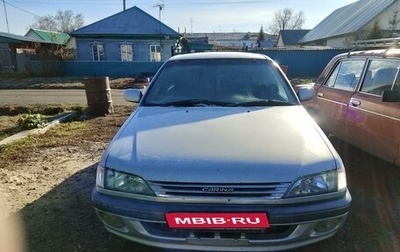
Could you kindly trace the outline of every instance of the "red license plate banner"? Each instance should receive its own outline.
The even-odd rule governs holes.
[[[264,229],[270,227],[268,219],[265,213],[167,213],[165,214],[168,225],[171,228],[184,228],[207,229],[229,228],[246,229]]]

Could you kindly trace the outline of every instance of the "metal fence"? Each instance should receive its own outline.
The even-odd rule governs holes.
[[[0,44],[0,72],[8,72],[13,71],[14,67],[14,65],[12,61],[12,57],[11,52],[7,44]]]
[[[163,62],[118,62],[102,61],[98,62],[86,61],[43,62],[31,61],[28,68],[30,72],[34,75],[40,76],[44,75],[73,76],[85,77],[92,76],[127,77],[140,77],[145,76],[149,77],[155,74]],[[349,51],[351,49],[326,49],[322,50],[298,49],[273,49],[269,50],[254,50],[250,52],[265,54],[287,69],[287,74],[289,78],[317,78],[327,64],[335,55]]]
[[[264,50],[255,50],[251,51],[254,52],[267,55],[279,64],[287,67],[287,76],[290,78],[317,78],[322,71],[330,60],[336,55],[342,53],[349,52],[351,49],[321,49],[317,50],[303,49],[272,49],[270,50],[266,49]]]

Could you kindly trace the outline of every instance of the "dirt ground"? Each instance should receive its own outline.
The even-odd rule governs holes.
[[[9,156],[6,148],[0,147],[0,159],[2,164],[0,170],[0,252],[41,251],[156,251],[119,238],[106,232],[96,217],[90,199],[90,195],[95,183],[95,177],[96,165],[107,145],[118,129],[134,109],[134,105],[127,106],[114,107],[114,113],[106,116],[93,118],[85,121],[89,126],[87,130],[77,130],[72,137],[55,134],[52,130],[43,135],[29,138],[33,143],[33,147],[25,148],[21,147],[17,154]],[[31,78],[27,79],[15,78],[0,79],[0,89],[47,89],[84,88],[81,78]],[[141,87],[142,80],[137,80],[130,78],[110,79],[110,87],[114,89],[122,89],[130,87]],[[5,131],[16,123],[16,117],[0,116],[0,130]]]
[[[0,157],[2,164],[0,171],[0,197],[2,205],[17,216],[22,221],[26,251],[118,251],[126,245],[128,251],[142,251],[141,248],[107,233],[102,227],[94,214],[90,199],[90,194],[95,182],[95,175],[96,163],[112,137],[132,110],[133,107],[115,107],[115,114],[88,120],[89,128],[77,133],[73,138],[57,135],[51,130],[44,135],[33,137],[31,141],[35,142],[34,147],[26,149],[11,157],[7,156],[4,149],[0,149]],[[5,252],[9,250],[2,250],[2,244],[0,244],[0,251]],[[117,244],[118,250],[113,249]]]
[[[0,167],[0,206],[18,219],[22,230],[23,251],[45,252],[52,251],[142,251],[152,252],[160,250],[131,242],[108,233],[96,217],[89,197],[95,183],[95,171],[97,163],[110,140],[134,108],[133,106],[114,107],[115,114],[85,120],[89,127],[75,130],[73,135],[69,134],[64,135],[50,129],[45,135],[29,138],[33,144],[28,148],[21,148],[18,154],[9,156],[5,148],[0,148],[0,159],[3,163]],[[348,183],[353,199],[351,211],[344,227],[333,237],[325,241],[293,251],[400,251],[400,243],[398,239],[400,218],[400,168],[396,167],[363,152],[336,139],[331,140],[342,157],[347,169]],[[9,226],[0,218],[0,252],[13,251],[4,245],[15,245],[15,240],[2,237],[2,230],[9,234]]]

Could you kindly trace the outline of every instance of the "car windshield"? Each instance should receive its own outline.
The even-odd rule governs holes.
[[[267,60],[231,59],[202,59],[196,60],[170,61],[164,66],[153,80],[143,100],[142,106],[256,106],[283,106],[299,104],[290,86],[273,64]]]

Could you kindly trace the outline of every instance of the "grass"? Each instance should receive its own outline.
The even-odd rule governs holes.
[[[67,105],[54,104],[52,105],[42,105],[38,104],[40,105],[32,105],[28,107],[22,106],[8,106],[0,107],[0,116],[14,116],[24,114],[37,114],[48,115],[48,116],[52,115],[56,115],[61,113],[65,111],[72,110],[76,111],[81,112],[85,111],[86,107],[85,106]]]
[[[12,168],[14,163],[22,162],[27,157],[31,155],[40,149],[70,145],[79,145],[81,138],[80,136],[88,133],[92,130],[91,123],[84,121],[80,122],[71,122],[59,124],[54,127],[44,135],[30,135],[24,138],[15,141],[9,144],[3,145],[0,146],[0,158],[3,162],[3,168],[8,166]]]
[[[8,144],[0,146],[0,156],[3,161],[3,165],[9,164],[22,158],[33,152],[35,148],[40,148],[59,145],[64,142],[69,142],[64,139],[74,138],[74,136],[81,134],[85,130],[90,131],[90,126],[84,122],[77,122],[73,120],[71,122],[56,125],[46,137],[34,135],[29,136]],[[20,126],[18,121],[26,115],[36,114],[45,115],[49,118],[54,115],[56,115],[66,111],[74,110],[83,113],[86,108],[76,106],[74,107],[62,105],[43,106],[39,105],[27,107],[13,107],[9,106],[0,108],[0,134],[0,141],[23,130]]]
[[[19,131],[18,126],[17,128],[19,116],[0,116],[0,140],[1,140],[10,136],[18,132]]]
[[[30,159],[40,155],[41,151],[48,148],[59,147],[79,147],[87,144],[108,143],[126,119],[133,109],[131,106],[114,107],[115,113],[107,116],[91,118],[86,116],[85,120],[75,120],[81,118],[76,118],[70,121],[56,125],[43,135],[32,135],[8,144],[0,146],[0,160],[2,160],[2,168],[7,169],[16,169],[19,163],[23,163]],[[9,123],[15,122],[19,116],[0,116],[0,122],[10,120]],[[0,138],[12,132],[13,127],[0,130]]]
[[[83,106],[61,105],[34,105],[29,107],[15,106],[10,106],[0,107],[0,141],[8,137],[21,131],[21,127],[19,127],[18,120],[25,116],[30,115],[37,114],[45,116],[46,118],[50,118],[55,115],[68,111],[78,111],[78,116],[84,114],[87,108],[88,107]],[[75,118],[70,119],[73,120],[77,120],[76,116]]]
[[[41,142],[40,148],[41,147],[45,147],[51,142],[55,141],[59,143],[63,140],[71,138],[76,138],[77,142],[80,142],[80,138],[78,139],[81,135],[88,134],[92,129],[91,125],[89,121],[75,121],[66,123],[59,124],[57,125],[48,132]]]

